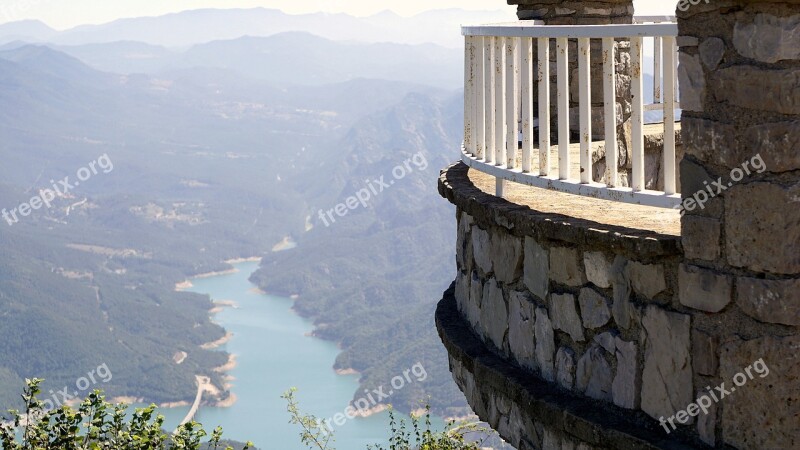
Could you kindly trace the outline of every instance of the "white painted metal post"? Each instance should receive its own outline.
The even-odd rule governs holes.
[[[471,110],[470,131],[471,153],[477,157],[477,116],[478,112],[477,103],[477,75],[476,42],[479,38],[475,36],[470,38],[470,104]]]
[[[533,147],[533,103],[532,92],[533,82],[532,75],[533,41],[531,38],[522,38],[520,47],[521,65],[520,77],[521,95],[521,114],[522,136],[522,171],[527,173],[531,171],[531,162]]]
[[[501,165],[505,164],[505,103],[506,99],[505,90],[505,78],[504,74],[505,68],[505,50],[504,46],[505,40],[503,37],[496,37],[495,42],[494,55],[495,59],[494,63],[495,69],[495,100],[494,104],[495,118],[495,157],[494,161],[496,165]]]
[[[502,178],[496,178],[496,196],[499,197],[503,198],[505,196],[505,192],[507,184],[506,180]]]
[[[664,171],[665,177],[664,186],[664,190],[667,195],[676,194],[676,167],[675,144],[675,102],[674,81],[676,69],[675,64],[676,50],[675,37],[666,35],[663,39],[664,49],[664,85],[665,89],[664,96],[665,100],[664,109]]]
[[[644,163],[643,109],[642,53],[642,37],[631,37],[631,60],[632,108],[632,115],[631,120],[632,124],[632,179],[631,186],[634,191],[640,191],[645,189]]]
[[[539,157],[540,175],[545,176],[549,176],[551,164],[550,151],[550,85],[549,58],[550,54],[549,49],[549,38],[538,38],[538,69],[537,73],[538,89],[539,131]]]
[[[506,168],[511,169],[516,169],[516,157],[518,146],[518,120],[519,116],[518,112],[516,79],[516,75],[518,70],[517,55],[517,50],[518,38],[506,38],[505,42],[506,46],[506,132]]]
[[[590,183],[592,179],[591,145],[592,137],[591,115],[592,111],[590,69],[590,38],[578,38],[578,67],[579,74],[578,79],[579,91],[580,145],[580,177],[581,183]]]
[[[484,62],[484,88],[485,120],[485,161],[493,164],[495,155],[494,114],[494,102],[495,98],[494,89],[495,85],[494,54],[494,37],[485,37]]]
[[[463,143],[465,151],[469,153],[471,151],[470,132],[470,122],[471,116],[470,98],[471,94],[469,90],[470,82],[470,72],[471,68],[470,63],[470,36],[466,36],[464,42],[464,130]]]
[[[616,131],[616,102],[615,43],[614,38],[608,37],[603,39],[603,78],[604,100],[605,147],[606,169],[606,184],[610,187],[617,187],[618,163],[617,138]]]
[[[654,45],[654,99],[653,103],[657,104],[662,103],[662,42],[661,37],[657,36],[653,37]]]
[[[570,99],[569,90],[568,44],[568,38],[557,38],[557,78],[558,124],[559,130],[558,134],[559,148],[559,179],[569,179],[570,175],[570,153],[569,148],[570,142],[569,113],[569,103]]]
[[[485,60],[484,54],[485,48],[484,41],[486,37],[475,37],[475,61],[476,65],[475,74],[475,90],[474,95],[475,101],[476,121],[474,127],[476,134],[475,144],[476,148],[476,157],[482,160],[485,156],[485,130],[486,111],[484,90],[485,88],[484,78],[485,72],[484,68]]]

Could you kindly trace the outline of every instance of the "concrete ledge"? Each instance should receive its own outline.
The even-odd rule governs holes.
[[[609,224],[591,220],[571,217],[564,214],[541,211],[488,194],[477,187],[469,177],[469,168],[462,161],[442,169],[439,180],[439,191],[440,195],[480,222],[491,224],[508,229],[515,235],[562,241],[588,248],[598,247],[611,250],[639,260],[648,260],[661,258],[667,256],[682,256],[681,237],[637,228]],[[527,188],[539,196],[553,196],[557,194],[550,191]],[[571,196],[586,202],[586,208],[600,200]]]

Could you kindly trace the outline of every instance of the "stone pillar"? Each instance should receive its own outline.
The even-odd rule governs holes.
[[[713,413],[699,416],[696,426],[702,440],[713,446],[729,445],[736,448],[800,448],[800,3],[793,1],[697,1],[682,0],[678,5],[681,104],[683,109],[682,134],[686,154],[681,164],[683,206],[682,237],[685,259],[679,270],[680,306],[709,313],[692,317],[692,355],[695,387],[700,395],[703,387],[725,383],[730,395],[714,405]],[[741,386],[741,372],[762,370]]]
[[[547,25],[579,25],[602,24],[625,24],[632,23],[633,11],[633,0],[601,0],[588,2],[584,1],[554,0],[508,0],[508,5],[518,5],[517,15],[520,20],[542,20]]]
[[[634,10],[632,0],[602,0],[589,2],[579,1],[547,0],[508,0],[509,5],[518,5],[518,16],[520,20],[536,20],[543,21],[545,25],[585,25],[628,24],[632,23]],[[624,169],[628,163],[627,142],[624,125],[631,117],[630,90],[630,41],[619,39],[617,43],[617,118],[620,168]],[[600,40],[591,40],[592,107],[592,134],[594,140],[603,140],[605,135],[603,106],[602,61],[602,45]],[[579,120],[578,103],[579,97],[577,51],[577,41],[571,40],[569,44],[570,74],[570,128],[575,136],[579,131]],[[556,87],[557,77],[555,41],[553,39],[550,50],[551,64],[551,116],[553,123],[551,127],[553,142],[557,142],[557,92]],[[535,85],[534,95],[539,95]],[[601,174],[594,177],[599,182]]]

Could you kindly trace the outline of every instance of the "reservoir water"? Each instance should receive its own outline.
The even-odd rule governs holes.
[[[332,368],[339,350],[335,344],[308,336],[314,325],[292,312],[292,299],[262,294],[256,291],[247,278],[259,267],[257,262],[234,264],[237,272],[206,278],[191,279],[194,286],[189,291],[210,295],[214,301],[235,301],[236,307],[227,307],[215,316],[215,321],[233,334],[233,338],[221,348],[237,356],[238,365],[228,373],[234,377],[232,392],[239,398],[233,406],[226,408],[201,407],[195,419],[209,430],[218,425],[223,427],[225,437],[241,441],[251,441],[262,450],[305,450],[299,439],[299,427],[290,424],[285,401],[279,396],[292,386],[298,388],[297,397],[303,412],[325,419],[343,411],[349,404],[358,388],[358,375],[337,375]],[[350,420],[335,431],[335,448],[339,450],[365,450],[368,444],[386,444],[389,434],[388,413],[384,412],[369,417]],[[187,407],[161,410],[167,418],[167,425],[174,428],[188,411]]]

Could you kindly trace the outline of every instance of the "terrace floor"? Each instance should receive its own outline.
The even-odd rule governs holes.
[[[561,214],[572,217],[617,226],[640,230],[646,230],[665,235],[680,236],[680,213],[676,210],[610,201],[564,193],[508,182],[504,199],[517,204],[524,205],[541,212]],[[491,195],[495,195],[495,177],[470,168],[469,177],[473,184],[482,191]],[[662,145],[663,139],[663,124],[649,124],[644,126],[645,146]],[[580,175],[580,143],[570,144],[571,155],[571,176],[578,179]],[[534,156],[532,160],[532,172],[538,171],[538,149],[534,149]],[[551,161],[558,162],[558,146],[551,146]],[[676,138],[680,143],[680,123],[676,123]],[[603,145],[604,141],[591,143],[594,150]],[[518,151],[517,166],[521,166],[521,156]]]

